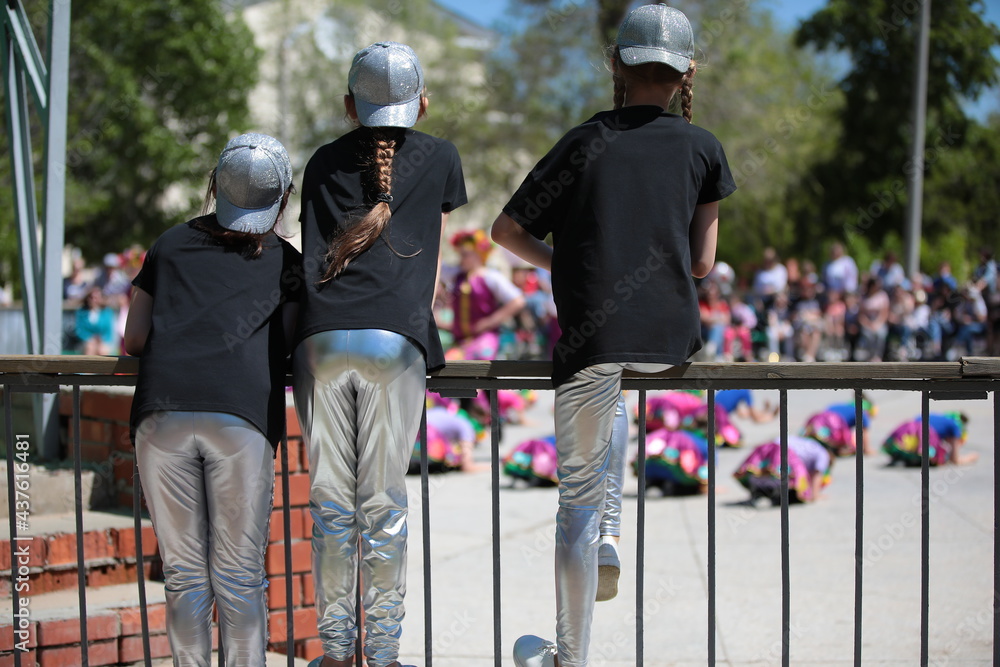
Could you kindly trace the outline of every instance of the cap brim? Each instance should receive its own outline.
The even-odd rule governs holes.
[[[216,203],[216,215],[218,223],[224,228],[234,231],[246,233],[260,234],[270,231],[275,224],[280,210],[281,200],[277,201],[269,207],[257,209],[246,209],[238,207],[227,200],[224,196],[218,195]]]
[[[663,63],[680,72],[687,72],[690,67],[691,56],[675,53],[659,48],[644,46],[619,46],[619,55],[623,63],[630,66],[653,62]]]
[[[420,107],[420,96],[412,100],[394,105],[379,105],[366,102],[356,98],[355,103],[359,122],[365,127],[400,127],[407,128],[412,127],[416,123]]]

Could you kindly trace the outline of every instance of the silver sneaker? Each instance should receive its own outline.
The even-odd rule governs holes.
[[[617,596],[621,565],[617,549],[611,543],[601,543],[598,550],[598,584],[596,596],[596,601],[605,601],[613,599]]]
[[[555,659],[558,652],[556,644],[533,635],[523,635],[516,641],[513,650],[513,658],[517,667],[555,667]]]

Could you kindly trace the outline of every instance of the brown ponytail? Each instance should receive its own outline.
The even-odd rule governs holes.
[[[372,136],[374,154],[372,180],[375,192],[371,199],[375,202],[367,214],[360,220],[350,225],[333,238],[326,255],[329,265],[322,278],[320,284],[330,281],[344,270],[351,260],[372,246],[384,231],[391,217],[393,162],[398,141],[404,131],[400,128],[377,128],[369,128]],[[392,249],[398,256],[404,256]]]

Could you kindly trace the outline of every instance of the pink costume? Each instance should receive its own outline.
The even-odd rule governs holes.
[[[696,421],[706,416],[707,404],[697,395],[682,391],[671,391],[661,395],[647,398],[647,416],[646,423],[648,432],[663,428],[672,430],[697,428]],[[742,436],[739,430],[731,423],[728,414],[722,406],[716,404],[715,417],[715,426],[716,444],[725,446],[736,447],[740,446]]]
[[[746,488],[756,495],[766,495],[774,499],[776,493],[780,493],[781,466],[780,443],[776,441],[763,444],[755,448],[734,474],[735,478]],[[788,452],[788,486],[790,499],[804,502],[812,500],[808,469],[803,461],[790,446]]]
[[[809,418],[802,430],[802,435],[817,440],[829,449],[835,455],[842,457],[856,453],[856,446],[854,429],[848,425],[845,419],[835,412],[825,411],[816,414]]]
[[[661,486],[669,484],[690,488],[699,488],[707,483],[708,471],[708,458],[707,445],[700,435],[688,431],[659,429],[648,434],[646,444],[646,486]],[[638,464],[637,459],[633,464],[634,470]]]
[[[518,479],[523,479],[533,484],[557,484],[557,454],[553,435],[548,438],[527,440],[517,445],[504,459],[504,474]]]
[[[920,420],[914,420],[903,424],[896,428],[888,437],[883,445],[882,450],[890,455],[893,461],[902,461],[908,465],[920,465],[922,461],[922,424]],[[934,466],[941,465],[947,462],[949,455],[949,448],[945,447],[934,428],[929,428],[929,465]]]
[[[452,305],[454,316],[452,331],[456,345],[461,351],[460,359],[471,360],[486,360],[496,358],[500,343],[498,334],[494,331],[489,331],[478,334],[474,333],[476,324],[496,311],[501,306],[482,273],[470,277],[464,273],[457,277],[452,293]],[[449,358],[456,356],[452,354]]]
[[[704,415],[706,407],[701,398],[689,392],[671,391],[664,394],[647,398],[647,409],[646,422],[648,432],[663,428],[673,430],[690,427],[699,415]]]

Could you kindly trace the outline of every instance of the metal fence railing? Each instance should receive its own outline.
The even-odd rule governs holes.
[[[1000,358],[967,358],[954,362],[916,363],[785,363],[687,364],[656,375],[624,374],[623,389],[639,390],[639,443],[645,442],[646,391],[665,389],[699,389],[707,391],[708,414],[714,414],[715,390],[738,388],[779,390],[781,456],[786,456],[788,447],[788,392],[809,389],[853,389],[857,418],[857,442],[862,442],[861,391],[888,390],[920,393],[922,406],[924,443],[926,439],[931,401],[986,399],[992,391],[993,448],[1000,438]],[[72,390],[70,458],[75,462],[78,584],[81,637],[87,637],[87,592],[84,578],[80,451],[80,387],[134,385],[138,362],[133,358],[10,356],[0,358],[0,382],[3,388],[10,538],[12,546],[19,541],[17,514],[18,448],[12,417],[12,399],[15,394]],[[493,659],[496,666],[502,665],[501,588],[501,523],[499,410],[496,389],[551,389],[548,362],[454,362],[428,379],[428,389],[452,396],[468,396],[481,389],[490,391],[491,421],[491,506],[493,573]],[[708,420],[707,587],[707,665],[716,664],[718,598],[716,570],[717,562],[716,470],[714,424]],[[933,665],[929,649],[930,545],[931,494],[928,450],[925,446],[920,473],[920,665]],[[863,636],[865,479],[861,446],[855,458],[854,601],[854,665],[865,664]],[[433,534],[430,521],[428,464],[425,447],[421,457],[421,511],[424,601],[424,664],[431,667],[434,659],[431,562]],[[789,495],[787,469],[782,474],[780,515],[781,609],[780,665],[790,665],[793,628],[790,602]],[[645,536],[644,447],[639,446],[635,623],[636,665],[644,663],[644,544]],[[993,495],[993,571],[974,574],[993,590],[992,621],[992,664],[1000,665],[1000,550],[997,543],[998,494]],[[282,483],[286,571],[291,573],[289,483]],[[151,664],[143,571],[140,566],[137,593],[140,605],[147,667]],[[133,485],[137,554],[142,556],[139,484]],[[295,631],[293,614],[287,613],[288,665],[293,665]],[[13,614],[21,607],[14,566],[11,570]],[[89,665],[87,641],[80,645],[80,664]],[[994,457],[994,485],[1000,477],[1000,458]],[[288,448],[282,448],[282,469],[287,476]],[[288,610],[292,607],[291,587],[285,590]],[[13,665],[22,665],[20,653],[13,651]],[[422,441],[426,443],[426,420],[422,421]]]

